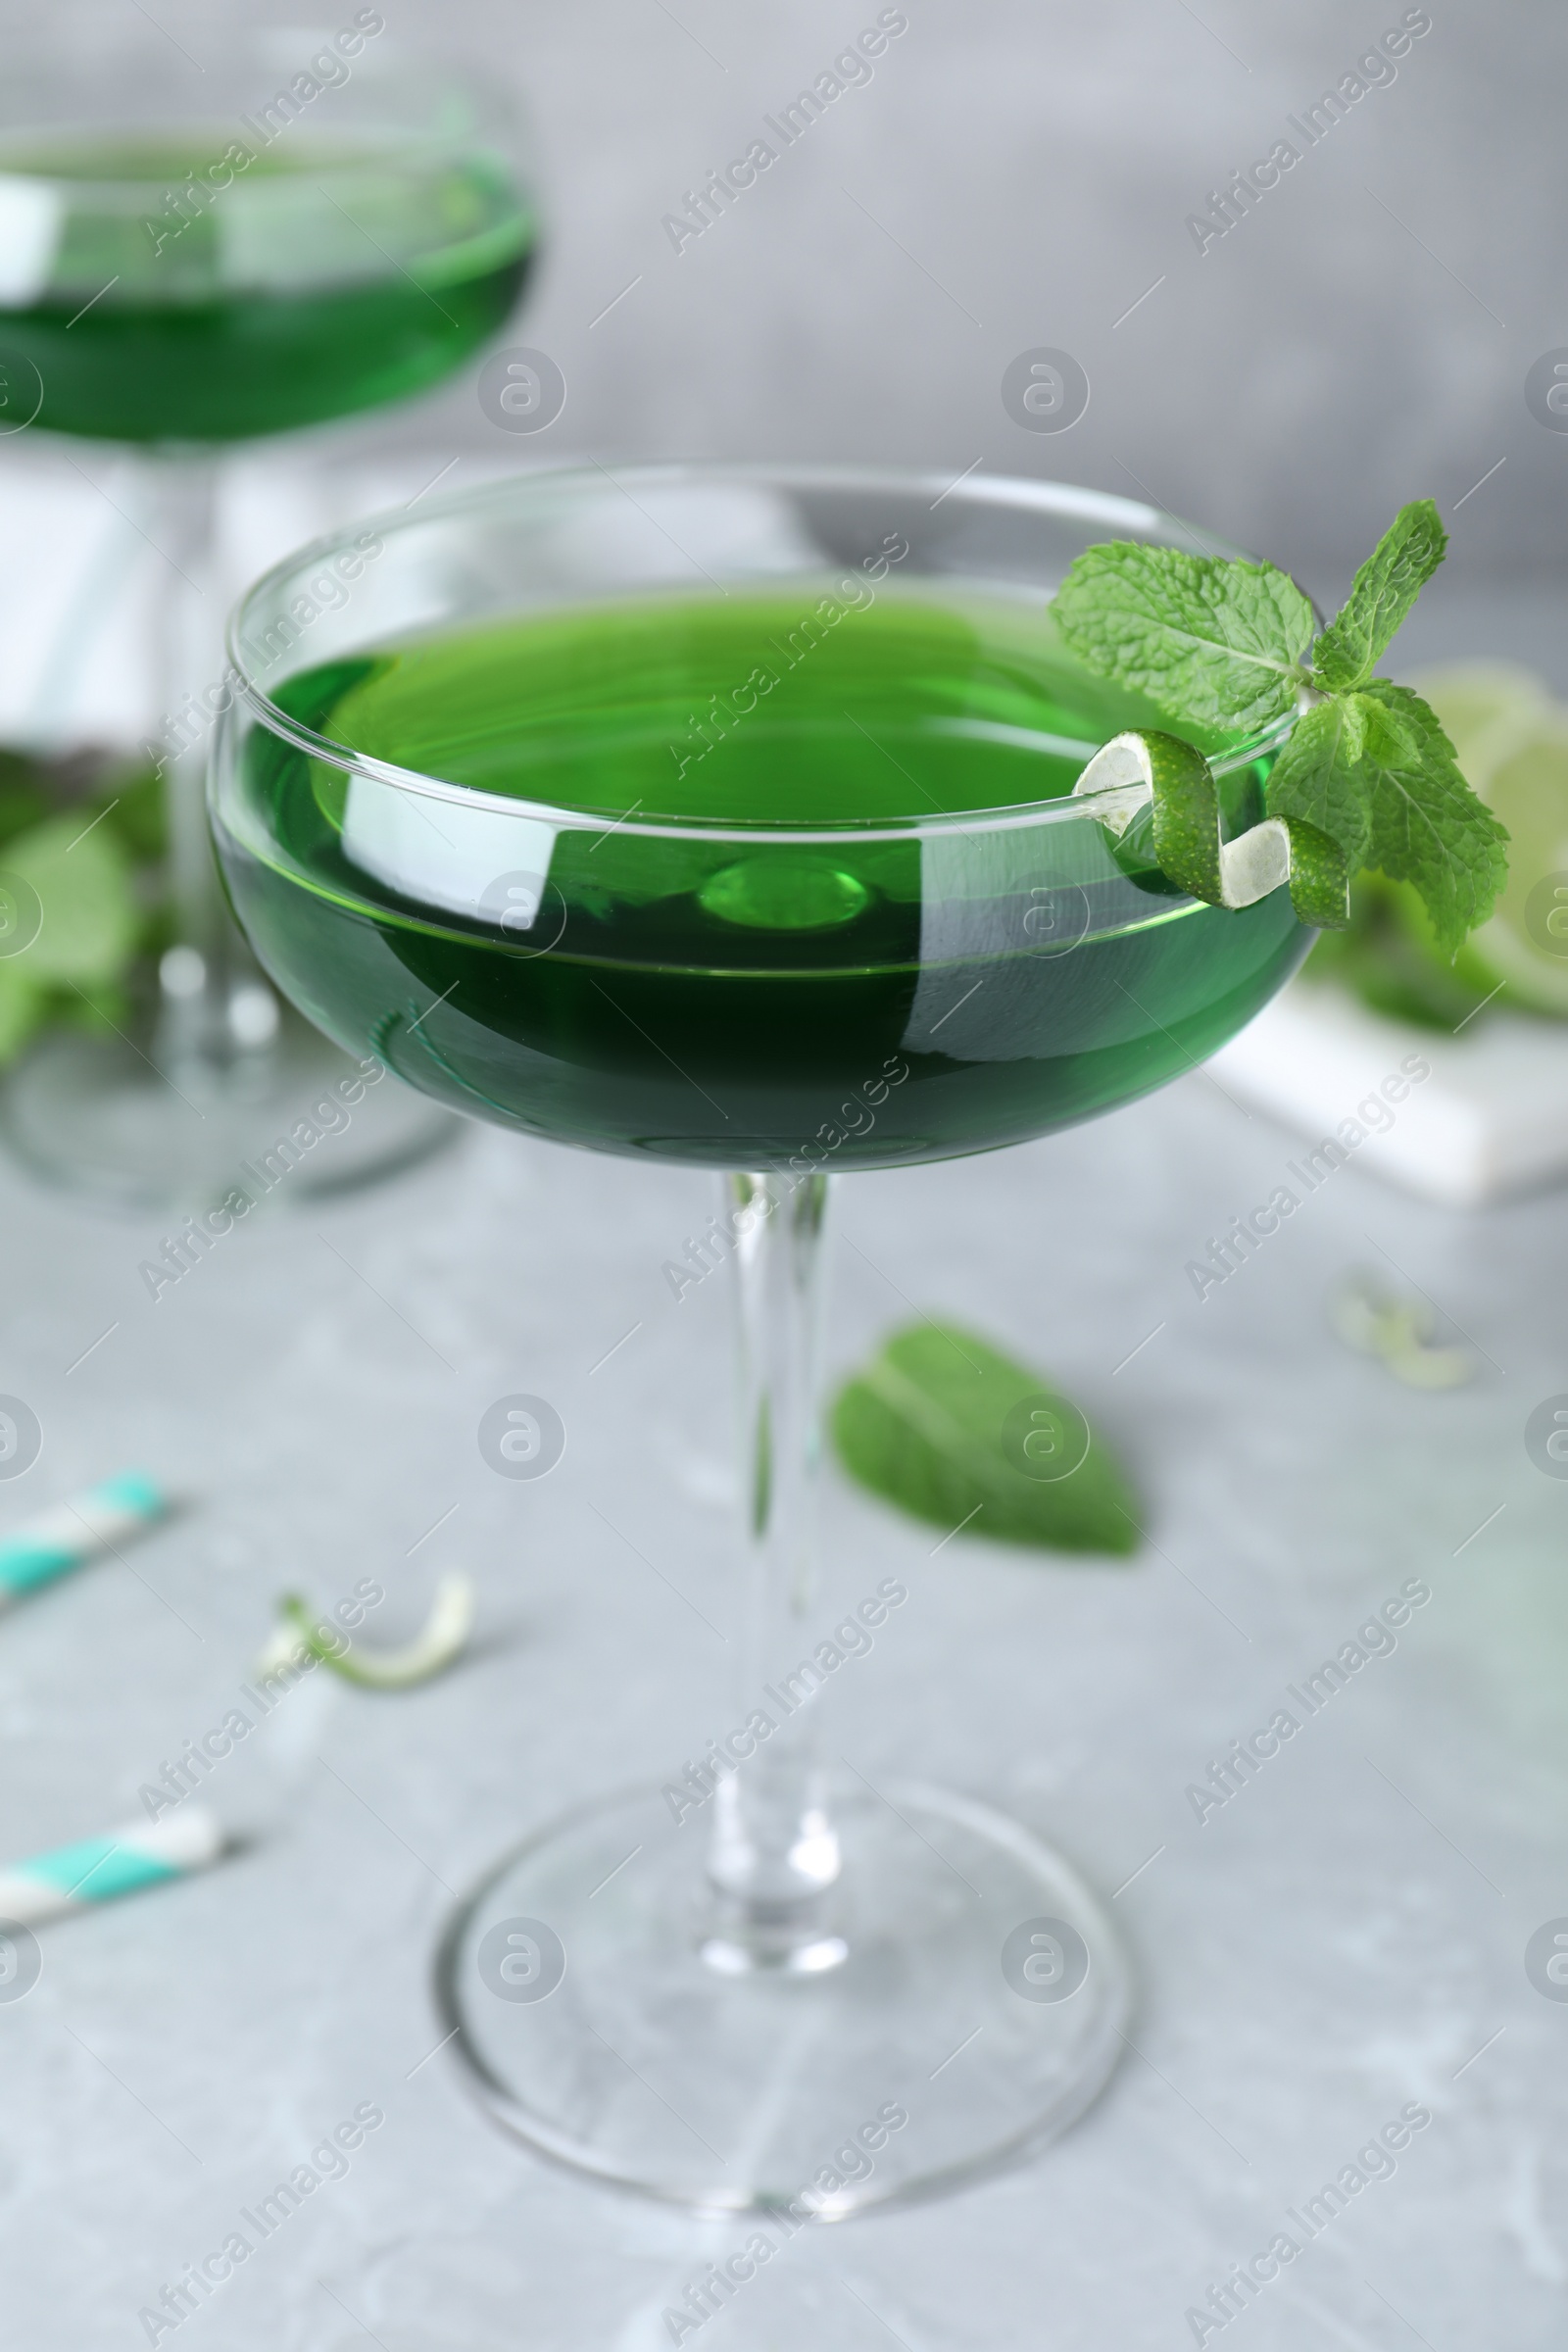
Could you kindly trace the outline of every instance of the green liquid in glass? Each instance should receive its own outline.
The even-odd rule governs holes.
[[[228,441],[305,425],[409,395],[446,376],[500,327],[519,296],[533,244],[533,221],[499,164],[282,138],[276,151],[227,136],[203,142],[35,143],[0,150],[0,226],[11,249],[0,261],[0,422],[133,441]],[[247,165],[234,160],[248,143],[259,149]]]
[[[1152,722],[1149,707],[1083,674],[1054,640],[1045,612],[966,599],[932,601],[888,586],[830,622],[813,588],[572,610],[429,637],[294,675],[275,700],[334,743],[488,796],[422,800],[318,760],[259,727],[247,736],[220,849],[238,914],[270,973],[325,1030],[457,1108],[573,1145],[726,1166],[892,1164],[992,1149],[1084,1119],[1158,1086],[1215,1049],[1268,1000],[1309,944],[1284,890],[1239,913],[1184,901],[1154,868],[1138,819],[1119,843],[1095,818],[868,839],[863,829],[1033,805],[1067,795],[1091,751],[1124,725]],[[1263,765],[1253,761],[1224,785],[1234,826],[1256,819]],[[740,840],[637,834],[635,824],[675,816],[741,833]],[[567,830],[507,811],[519,800],[603,820]],[[768,825],[838,829],[823,843],[769,842]]]

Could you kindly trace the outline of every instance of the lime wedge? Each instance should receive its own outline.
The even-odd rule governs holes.
[[[1491,917],[1468,941],[1459,959],[1467,980],[1488,989],[1504,982],[1513,1001],[1539,1011],[1568,1017],[1568,713],[1549,707],[1529,718],[1517,710],[1500,713],[1479,731],[1463,766],[1468,782],[1510,831],[1507,881]]]
[[[1444,665],[1413,674],[1407,682],[1430,703],[1453,745],[1457,760],[1469,780],[1467,756],[1479,739],[1501,721],[1526,725],[1552,709],[1552,698],[1541,679],[1521,665],[1504,662],[1478,662]]]

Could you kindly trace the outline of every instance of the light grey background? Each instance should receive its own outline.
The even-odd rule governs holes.
[[[1141,0],[1102,9],[1051,0],[908,0],[909,30],[712,229],[676,256],[660,222],[708,168],[727,162],[877,14],[876,0],[786,0],[764,7],[691,0],[575,0],[548,7],[508,0],[386,0],[385,53],[421,35],[462,44],[531,102],[549,228],[546,254],[515,335],[552,353],[571,387],[562,420],[517,455],[800,454],[1044,473],[1153,498],[1287,564],[1327,601],[1400,499],[1431,493],[1454,527],[1451,572],[1562,574],[1566,436],[1543,430],[1523,403],[1529,364],[1568,337],[1561,233],[1568,175],[1560,120],[1568,77],[1568,17],[1544,0],[1495,11],[1475,0],[1432,0],[1432,30],[1241,223],[1200,257],[1184,221],[1232,168],[1251,163],[1404,12],[1403,3]],[[1025,433],[1003,413],[999,385],[1008,360],[1037,344],[1067,348],[1088,370],[1094,394],[1083,421],[1059,436]],[[478,415],[471,377],[381,431],[492,452],[502,439]],[[589,323],[639,273],[643,281],[596,327]]]

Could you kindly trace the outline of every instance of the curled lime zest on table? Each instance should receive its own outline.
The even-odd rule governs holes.
[[[1223,839],[1212,774],[1202,754],[1174,736],[1147,730],[1117,737],[1091,760],[1076,788],[1081,793],[1131,783],[1152,802],[1156,862],[1189,895],[1220,906],[1243,907],[1287,881],[1299,919],[1322,929],[1349,926],[1348,881],[1365,867],[1417,892],[1441,948],[1450,956],[1489,914],[1506,876],[1506,831],[1467,784],[1438,716],[1415,691],[1374,674],[1374,666],[1444,557],[1447,538],[1433,501],[1407,504],[1356,574],[1345,606],[1314,641],[1311,604],[1276,566],[1124,541],[1091,547],[1073,563],[1052,609],[1066,645],[1089,667],[1146,695],[1173,721],[1249,736],[1296,720],[1267,776],[1264,822],[1231,842]]]
[[[345,1637],[319,1617],[301,1594],[283,1594],[277,1603],[281,1622],[257,1670],[270,1671],[297,1658],[301,1650],[360,1689],[398,1690],[414,1688],[445,1671],[463,1654],[471,1632],[475,1606],[474,1587],[468,1576],[455,1570],[440,1577],[425,1624],[408,1643],[393,1647],[349,1646]]]
[[[1330,1297],[1330,1327],[1347,1347],[1380,1361],[1407,1387],[1444,1391],[1472,1381],[1477,1368],[1470,1351],[1456,1345],[1445,1345],[1434,1339],[1438,1319],[1430,1302],[1420,1296],[1396,1297],[1386,1292],[1373,1277],[1363,1273],[1348,1275]]]

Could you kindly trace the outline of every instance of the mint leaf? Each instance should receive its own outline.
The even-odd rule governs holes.
[[[1305,820],[1329,835],[1343,850],[1351,870],[1367,865],[1417,888],[1441,944],[1451,953],[1487,914],[1506,873],[1505,831],[1467,786],[1437,717],[1419,696],[1387,680],[1372,679],[1356,692],[1338,694],[1304,713],[1273,766],[1265,789],[1269,813]]]
[[[1357,688],[1369,680],[1377,661],[1412,608],[1422,587],[1443,562],[1448,539],[1434,502],[1428,499],[1405,505],[1373,553],[1356,572],[1351,591],[1339,614],[1318,639],[1313,652],[1313,681],[1325,690],[1340,691]]]
[[[1431,708],[1413,690],[1375,678],[1357,699],[1373,707],[1358,772],[1368,801],[1369,830],[1364,861],[1393,880],[1412,883],[1424,903],[1440,946],[1453,954],[1469,931],[1485,920],[1506,876],[1506,830],[1475,795],[1458,769],[1451,745]]]
[[[833,1440],[846,1470],[870,1491],[949,1533],[966,1521],[965,1533],[1000,1541],[1126,1555],[1138,1542],[1136,1499],[1111,1452],[1041,1377],[966,1331],[920,1323],[894,1334],[878,1356],[841,1391],[832,1415]],[[1048,1471],[1053,1446],[1066,1446],[1065,1460],[1079,1450],[1075,1434],[1088,1438],[1087,1450],[1066,1475],[1054,1478],[1027,1475],[1026,1462]]]
[[[1303,712],[1270,771],[1265,794],[1269,814],[1305,819],[1339,844],[1352,872],[1364,862],[1371,822],[1360,763],[1365,750],[1367,714],[1359,696],[1329,699]]]
[[[1298,664],[1312,638],[1313,616],[1309,602],[1287,576],[1272,565],[1188,555],[1179,550],[1114,541],[1088,549],[1073,563],[1053,604],[1054,617],[1070,650],[1090,667],[1149,696],[1168,715],[1234,733],[1250,733],[1291,713],[1304,681]]]

